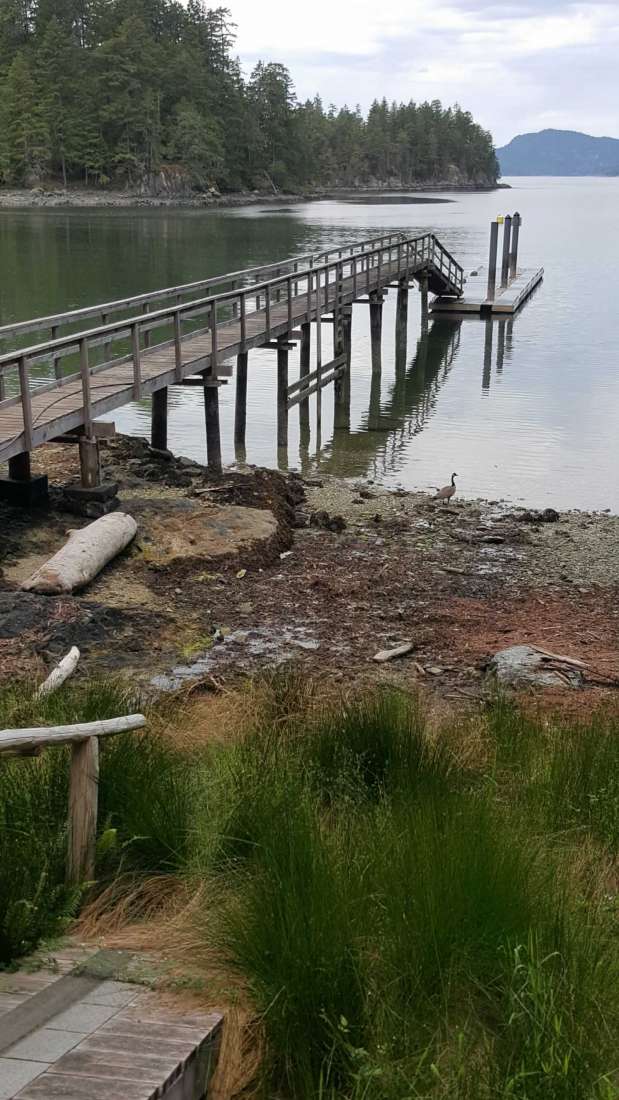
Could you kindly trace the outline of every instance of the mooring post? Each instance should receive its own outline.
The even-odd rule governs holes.
[[[380,291],[372,291],[369,296],[370,327],[371,345],[371,359],[373,372],[380,372],[382,363],[381,352],[383,300]]]
[[[167,450],[168,404],[168,391],[167,387],[162,387],[161,389],[154,391],[152,395],[151,412],[151,444],[153,448],[161,450]]]
[[[218,385],[210,370],[203,373],[204,385],[204,402],[207,452],[207,464],[209,471],[215,474],[221,473],[222,469]]]
[[[234,438],[235,446],[245,446],[246,430],[247,390],[248,356],[248,351],[238,353],[237,360],[235,406]]]
[[[491,222],[488,267],[487,299],[492,302],[495,296],[498,241],[499,222],[496,220]]]
[[[287,336],[278,337],[277,359],[277,448],[286,448],[288,444],[288,410],[287,406],[288,398],[288,349]]]
[[[482,390],[487,393],[490,388],[491,377],[492,359],[493,329],[493,321],[491,316],[486,319],[485,325],[484,353],[482,383]]]
[[[79,452],[81,483],[84,488],[93,488],[101,483],[101,474],[99,444],[98,439],[86,436],[82,436],[79,440]]]
[[[512,234],[511,249],[509,263],[509,271],[510,279],[516,278],[517,273],[517,267],[519,236],[519,232],[522,221],[519,212],[515,212],[512,221]]]
[[[501,277],[501,287],[504,288],[508,286],[510,259],[510,253],[511,231],[512,220],[511,215],[507,215],[504,220],[503,247],[502,254]]]

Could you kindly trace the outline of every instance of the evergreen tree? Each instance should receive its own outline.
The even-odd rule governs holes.
[[[365,118],[359,109],[325,107],[319,97],[297,104],[292,78],[283,64],[259,62],[246,82],[234,53],[236,28],[228,8],[207,6],[205,0],[5,0],[0,0],[0,183],[25,186],[44,179],[147,186],[169,164],[195,187],[298,189],[302,187],[384,185],[405,187],[441,179],[494,184],[499,170],[491,138],[459,104],[445,110],[440,103],[390,103],[376,99]]]

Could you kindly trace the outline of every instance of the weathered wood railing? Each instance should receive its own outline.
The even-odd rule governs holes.
[[[142,713],[118,718],[66,726],[0,730],[0,755],[23,756],[38,755],[42,749],[64,744],[72,745],[69,787],[67,881],[75,886],[93,880],[94,871],[98,800],[99,757],[98,738],[141,728],[147,723]]]
[[[58,402],[62,401],[62,387],[73,380],[81,379],[84,434],[92,435],[93,409],[92,389],[106,386],[97,376],[112,367],[132,361],[133,369],[132,398],[138,400],[142,395],[142,353],[174,347],[174,381],[179,382],[192,370],[183,361],[183,325],[207,318],[206,326],[193,328],[184,335],[193,337],[210,333],[209,369],[215,381],[220,350],[219,334],[221,323],[238,323],[234,352],[242,353],[259,341],[247,333],[248,317],[262,311],[265,325],[260,337],[267,341],[287,330],[300,320],[319,320],[324,312],[341,311],[343,281],[350,280],[354,297],[381,287],[394,271],[403,274],[425,267],[438,273],[454,295],[462,293],[463,270],[432,234],[405,239],[398,234],[312,257],[305,268],[296,259],[268,267],[278,267],[278,273],[265,280],[218,293],[142,313],[11,351],[0,356],[0,379],[7,370],[16,369],[17,377],[13,395],[0,400],[0,411],[21,404],[23,430],[0,446],[0,461],[18,451],[30,451],[45,438],[34,439],[30,366],[43,362],[54,362],[56,376],[52,381],[35,386],[37,394],[59,390]],[[65,356],[78,356],[79,369],[58,376],[56,366]],[[89,311],[76,311],[26,324],[61,323]],[[132,300],[147,305],[158,295],[183,296],[181,287]],[[240,279],[247,271],[205,281],[207,285]],[[273,311],[286,301],[286,316],[273,321]],[[151,334],[157,329],[163,337],[152,345]],[[99,349],[103,349],[104,361],[94,362]],[[97,414],[107,411],[100,400]],[[127,300],[114,308],[126,310]],[[66,429],[57,424],[56,434]]]

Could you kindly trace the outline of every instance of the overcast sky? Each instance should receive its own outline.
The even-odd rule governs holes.
[[[582,130],[592,134],[619,137],[619,0],[604,0],[567,3],[563,0],[499,0],[492,4],[477,0],[313,0],[223,0],[238,25],[238,49],[244,69],[249,70],[258,59],[283,62],[290,70],[300,99],[320,93],[325,103],[368,106],[374,97],[402,100],[441,99],[444,104],[459,103],[493,134],[497,145],[503,145],[516,134],[550,127]]]

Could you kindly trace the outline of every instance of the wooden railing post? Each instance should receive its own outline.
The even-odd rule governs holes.
[[[32,450],[32,430],[33,426],[31,398],[29,386],[28,363],[26,356],[19,356],[18,367],[22,408],[22,413],[25,447],[26,452]]]
[[[90,375],[88,343],[86,338],[82,337],[79,342],[80,356],[80,370],[84,412],[84,434],[89,439],[93,438]]]
[[[240,334],[241,350],[244,354],[246,350],[246,297],[245,292],[242,292],[240,296]]]
[[[61,358],[55,355],[53,358],[53,366],[55,377],[60,380],[62,376]],[[51,337],[53,341],[58,338],[58,325],[51,325]]]
[[[271,336],[271,312],[270,289],[270,284],[266,283],[265,302],[265,311],[266,335],[266,339],[269,340]]]
[[[182,338],[181,327],[180,312],[177,308],[174,313],[174,337],[175,359],[175,378],[178,383],[182,380]]]
[[[98,800],[99,754],[97,737],[91,736],[72,745],[69,787],[69,826],[67,872],[67,882],[74,886],[93,881],[95,870],[95,852]]]
[[[146,349],[150,347],[151,339],[151,333],[147,328],[144,332],[144,348]],[[143,304],[142,313],[145,315],[149,313],[150,309],[149,302]]]
[[[293,326],[292,295],[292,280],[289,275],[286,282],[287,290],[287,313],[288,327],[289,335],[292,330]]]
[[[131,327],[132,350],[133,370],[133,397],[136,401],[140,399],[141,395],[141,363],[140,340],[139,322],[135,322]]]

